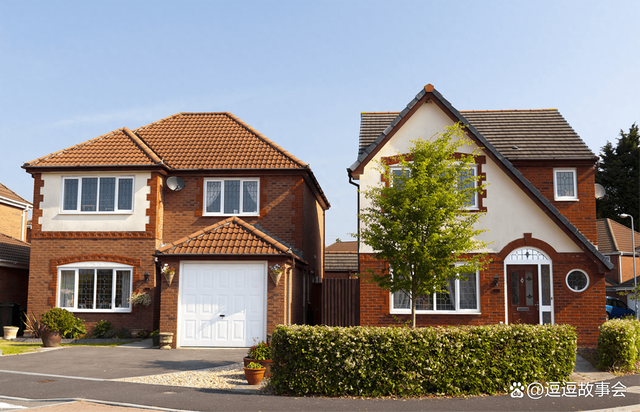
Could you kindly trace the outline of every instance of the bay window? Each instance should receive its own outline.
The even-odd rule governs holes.
[[[130,300],[132,285],[132,266],[105,262],[84,262],[75,264],[66,265],[58,267],[58,307],[71,311],[84,312],[98,311],[107,312],[131,312]]]
[[[477,272],[465,274],[466,280],[462,279],[452,279],[448,281],[445,292],[437,293],[416,298],[416,313],[480,313],[479,298],[479,276]],[[408,293],[404,291],[399,291],[391,294],[391,313],[396,314],[407,314],[411,313],[411,299]]]

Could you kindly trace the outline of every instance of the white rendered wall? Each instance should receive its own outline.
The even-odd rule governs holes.
[[[557,252],[581,252],[581,250],[487,155],[487,162],[482,167],[482,172],[486,173],[487,195],[482,204],[487,208],[487,212],[480,220],[478,228],[490,230],[479,236],[479,240],[490,242],[485,252],[493,253],[501,251],[506,245],[514,240],[522,238],[524,233],[532,233],[532,237],[549,243]],[[427,139],[443,131],[445,126],[453,126],[453,121],[433,103],[427,103],[422,105],[391,139],[364,168],[364,172],[360,177],[360,188],[361,192],[381,183],[381,173],[376,169],[381,158],[407,153],[412,145],[410,141],[420,138]],[[459,150],[465,153],[471,153],[477,146],[473,144],[462,146]],[[370,201],[360,194],[360,208],[370,207]],[[375,252],[368,246],[361,242],[360,253],[370,253]]]
[[[146,212],[151,202],[147,199],[150,189],[146,181],[151,177],[150,173],[113,172],[65,173],[61,174],[43,173],[42,178],[45,184],[41,189],[43,200],[40,205],[43,212],[40,222],[43,231],[145,231],[149,219]],[[62,182],[64,177],[72,177],[75,176],[134,176],[134,198],[133,213],[68,213],[61,214]]]

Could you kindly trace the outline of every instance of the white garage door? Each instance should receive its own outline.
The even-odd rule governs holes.
[[[181,265],[178,339],[177,344],[181,346],[206,347],[250,347],[255,339],[266,340],[266,263],[184,263]]]

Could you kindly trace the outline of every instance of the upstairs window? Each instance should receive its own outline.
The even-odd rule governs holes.
[[[98,213],[129,213],[133,211],[133,177],[65,177],[63,181],[62,212]]]
[[[204,216],[233,215],[251,215],[255,216],[259,214],[259,179],[255,178],[248,179],[204,179]]]
[[[571,200],[578,200],[576,170],[574,169],[554,169],[554,199],[558,201]]]

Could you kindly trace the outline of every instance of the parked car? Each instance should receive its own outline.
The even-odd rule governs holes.
[[[606,306],[607,320],[615,318],[621,318],[627,316],[634,316],[636,315],[635,311],[631,309],[622,301],[616,298],[606,297]]]

